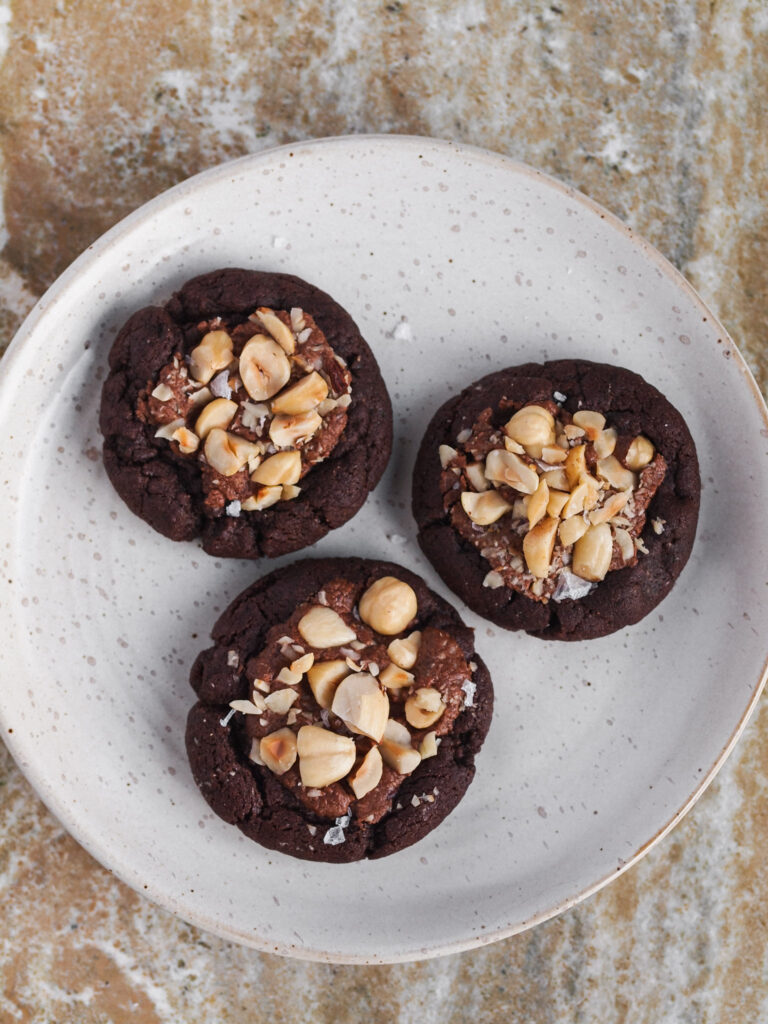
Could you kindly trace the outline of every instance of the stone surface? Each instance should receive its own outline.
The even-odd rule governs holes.
[[[206,166],[271,144],[321,135],[378,131],[430,134],[485,146],[533,164],[586,192],[621,216],[677,264],[715,309],[741,348],[764,391],[768,385],[768,132],[768,10],[762,0],[641,0],[632,6],[612,0],[505,3],[501,0],[267,3],[88,0],[0,0],[0,343],[5,346],[33,302],[78,253],[113,223],[156,193]],[[768,1016],[768,946],[763,909],[768,898],[762,851],[768,838],[768,715],[762,705],[715,783],[677,829],[627,874],[588,901],[530,932],[470,953],[406,966],[365,968],[310,965],[257,954],[193,929],[139,898],[94,862],[50,817],[4,751],[0,764],[0,1020],[9,1022],[202,1021],[530,1022],[757,1021]]]

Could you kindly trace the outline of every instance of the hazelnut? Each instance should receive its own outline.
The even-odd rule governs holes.
[[[601,431],[595,439],[593,443],[594,450],[599,460],[611,455],[614,452],[618,438],[617,431],[613,428],[608,428]]]
[[[523,554],[528,570],[536,577],[542,579],[548,575],[558,528],[558,520],[551,517],[545,517],[532,529],[528,531],[523,539]]]
[[[204,451],[206,459],[213,469],[224,476],[232,476],[246,465],[249,459],[260,451],[259,447],[243,438],[219,428],[213,428],[209,432],[205,441]]]
[[[282,486],[282,500],[292,500],[298,497],[301,492],[301,488],[293,484],[286,484]]]
[[[289,686],[296,686],[301,680],[302,674],[297,672],[286,666],[280,670],[276,677],[277,681],[284,683]]]
[[[547,514],[554,517],[560,516],[565,505],[569,497],[569,493],[565,491],[554,490],[550,490],[547,506]]]
[[[359,601],[358,610],[362,621],[379,633],[385,635],[394,635],[403,631],[416,615],[419,608],[415,592],[408,584],[392,576],[384,576],[377,580],[366,589]]]
[[[163,402],[170,400],[173,396],[173,391],[166,383],[160,383],[151,391],[151,397]]]
[[[589,527],[589,525],[582,516],[574,516],[570,518],[563,520],[560,524],[558,533],[561,543],[567,547],[573,545],[578,539],[584,535]]]
[[[405,775],[409,774],[417,767],[421,760],[421,754],[411,747],[411,736],[407,728],[395,720],[391,719],[387,723],[384,734],[379,744],[379,749],[385,763],[399,774]]]
[[[379,679],[383,685],[390,689],[400,689],[408,687],[414,682],[414,675],[393,663],[389,663],[379,674]]]
[[[493,449],[486,458],[485,469],[485,476],[491,481],[503,483],[525,494],[533,494],[538,486],[539,478],[535,468],[526,463],[520,456],[502,449]]]
[[[410,725],[417,729],[427,728],[435,724],[443,714],[446,708],[439,691],[431,687],[420,687],[405,701],[405,716]]]
[[[631,535],[625,528],[614,527],[614,537],[619,549],[624,562],[629,562],[634,558],[636,553],[634,542]]]
[[[303,616],[298,623],[298,631],[307,644],[317,649],[325,649],[339,646],[349,643],[357,638],[355,633],[344,621],[338,613],[329,607],[321,605],[313,605]]]
[[[419,752],[423,760],[437,755],[438,749],[436,731],[430,731],[424,735],[419,748]]]
[[[336,687],[341,680],[349,674],[349,668],[345,660],[335,659],[329,661],[315,662],[307,672],[307,678],[315,700],[320,707],[326,710],[331,708]]]
[[[476,492],[482,492],[487,491],[490,485],[485,475],[483,463],[466,464],[465,473],[467,478]]]
[[[547,482],[550,491],[557,490],[566,492],[570,492],[570,485],[564,468],[556,469],[545,471],[543,475]]]
[[[505,426],[505,432],[512,439],[525,447],[536,458],[540,457],[543,446],[552,444],[555,440],[554,427],[554,418],[550,412],[539,405],[530,405],[522,408],[512,416]]]
[[[215,330],[204,335],[200,342],[191,352],[189,367],[191,375],[194,379],[204,384],[209,382],[216,372],[227,368],[233,360],[233,341],[227,332],[223,330]]]
[[[586,509],[594,508],[599,496],[599,488],[593,478],[587,476],[573,489],[562,509],[562,518],[566,519],[581,513]]]
[[[528,503],[527,514],[530,528],[533,528],[543,517],[547,511],[549,499],[549,490],[548,485],[545,479],[541,478],[536,491],[532,494]]]
[[[200,438],[193,432],[185,427],[180,427],[172,434],[172,439],[178,443],[181,454],[191,454],[197,450],[199,446]]]
[[[155,437],[170,441],[173,440],[174,433],[185,426],[185,421],[181,417],[167,424],[161,425],[154,435]]]
[[[505,450],[519,455],[523,455],[526,453],[524,447],[506,435],[504,441]]]
[[[567,453],[562,446],[543,446],[541,458],[544,462],[551,465],[562,463],[567,459]]]
[[[277,775],[281,775],[288,771],[296,761],[297,753],[297,739],[292,730],[286,727],[276,731],[262,738],[259,744],[259,754],[264,765]]]
[[[589,527],[582,537],[577,540],[573,547],[572,572],[584,579],[595,582],[603,579],[609,570],[612,554],[613,543],[610,527],[606,522],[598,525]]]
[[[241,508],[245,511],[259,511],[267,509],[281,500],[282,494],[282,488],[279,486],[264,486],[259,488],[255,495],[252,495],[242,501]]]
[[[587,473],[586,458],[586,445],[583,444],[572,447],[568,452],[565,463],[565,470],[569,485],[571,489],[575,488],[579,482],[583,474]]]
[[[479,494],[467,491],[463,492],[461,496],[461,505],[470,519],[479,525],[489,525],[495,522],[512,509],[512,505],[507,502],[497,490],[489,490]]]
[[[388,646],[387,651],[389,657],[396,666],[402,669],[411,669],[415,663],[417,658],[422,636],[421,631],[414,631],[405,638],[393,640]]]
[[[299,729],[297,739],[297,748],[301,781],[303,786],[310,788],[322,788],[345,777],[353,767],[356,759],[356,749],[354,740],[350,737],[344,737],[320,726],[306,725]]]
[[[216,398],[203,408],[195,423],[195,431],[201,439],[205,439],[212,429],[226,430],[232,421],[238,409],[237,403],[229,399],[221,398]]]
[[[611,455],[597,461],[596,472],[598,477],[608,482],[611,487],[617,490],[634,490],[637,485],[637,477],[635,473],[623,466],[615,456]]]
[[[314,663],[314,654],[310,652],[294,660],[290,665],[290,670],[295,673],[297,673],[301,676],[307,672],[311,668]]]
[[[287,355],[294,354],[296,347],[296,340],[292,331],[271,309],[264,307],[259,307],[256,312],[256,316],[263,326],[278,343]]]
[[[290,379],[290,363],[284,351],[278,343],[271,338],[261,335],[257,335],[249,340],[242,350],[239,361],[239,371],[245,389],[255,402],[262,402],[276,394]]]
[[[349,782],[356,798],[360,799],[370,792],[377,786],[381,779],[383,771],[383,764],[381,754],[377,748],[373,747],[367,753],[354,773],[350,775]]]
[[[610,496],[601,507],[595,509],[591,512],[589,517],[591,526],[606,522],[620,513],[631,497],[631,492],[627,491],[618,492]]]
[[[583,429],[588,440],[593,441],[596,439],[605,426],[606,421],[604,416],[598,412],[587,410],[580,410],[573,415],[572,422],[577,426]]]
[[[345,676],[336,687],[331,707],[331,711],[340,718],[353,731],[369,737],[377,743],[381,738],[385,729],[389,713],[389,700],[372,675],[362,671]]]
[[[634,471],[638,471],[650,464],[655,454],[655,448],[648,438],[643,435],[637,435],[630,444],[625,457],[624,462],[628,469]]]
[[[296,484],[300,477],[302,467],[301,454],[297,450],[280,451],[264,460],[251,475],[251,480],[258,483],[271,486],[282,484]]]
[[[446,444],[441,444],[439,447],[438,452],[442,468],[446,468],[451,461],[456,457],[458,453],[456,449]]]
[[[271,402],[271,410],[275,414],[297,415],[314,409],[328,396],[328,385],[318,372],[314,371],[279,393]]]
[[[313,436],[322,424],[322,419],[316,411],[310,411],[305,413],[294,415],[279,414],[274,417],[270,425],[269,432],[270,439],[278,448],[291,448]]]

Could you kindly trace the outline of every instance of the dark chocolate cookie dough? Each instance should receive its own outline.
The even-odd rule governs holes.
[[[489,672],[474,651],[472,630],[464,625],[453,608],[426,587],[420,578],[398,565],[355,558],[304,560],[271,573],[243,592],[220,617],[213,630],[214,646],[198,655],[190,679],[199,700],[188,715],[186,745],[194,779],[213,811],[267,848],[305,859],[340,862],[380,857],[412,845],[438,825],[462,798],[474,775],[474,760],[490,725],[493,695]]]
[[[320,289],[290,275],[225,268],[188,281],[164,307],[148,307],[135,313],[118,334],[110,354],[108,376],[103,387],[100,420],[104,441],[104,463],[111,482],[132,511],[172,540],[189,540],[201,535],[205,550],[214,555],[246,558],[273,557],[305,547],[352,518],[380,478],[391,452],[392,408],[375,359],[348,313]]]
[[[696,530],[701,484],[695,447],[683,418],[655,387],[627,369],[580,360],[562,360],[541,364],[527,364],[490,374],[445,403],[431,420],[417,456],[413,481],[413,512],[419,527],[419,544],[448,586],[479,614],[504,627],[547,639],[576,640],[600,637],[639,621],[666,596],[689,558]]]

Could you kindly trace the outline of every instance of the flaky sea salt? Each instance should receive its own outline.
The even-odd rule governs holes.
[[[561,403],[565,402],[567,398],[566,395],[558,391],[553,391],[553,397],[556,402]]]
[[[215,376],[210,382],[209,387],[212,394],[216,397],[227,399],[231,398],[231,389],[229,385],[229,372],[226,369]]]
[[[551,599],[557,602],[568,599],[576,600],[588,595],[594,588],[595,584],[583,579],[567,570],[563,570],[560,574],[556,588]]]
[[[476,692],[476,684],[470,680],[465,680],[462,684],[461,688],[465,695],[463,703],[463,707],[474,707],[474,699]]]
[[[341,844],[345,842],[345,834],[344,829],[338,826],[333,826],[325,832],[323,839],[324,844],[333,846]]]
[[[227,515],[234,518],[238,518],[241,513],[241,502],[238,500],[233,500],[226,506],[225,511]]]
[[[239,663],[239,656],[237,650],[229,650],[227,653],[227,667],[238,667]]]

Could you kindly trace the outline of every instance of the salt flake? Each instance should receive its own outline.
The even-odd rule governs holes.
[[[474,699],[477,687],[475,683],[470,680],[465,680],[462,684],[461,688],[465,695],[463,706],[466,707],[474,707]]]
[[[563,570],[559,576],[556,588],[552,596],[552,600],[559,602],[567,599],[576,600],[588,595],[594,589],[595,584],[583,579],[567,570]]]
[[[339,826],[334,826],[327,830],[323,838],[324,844],[333,846],[341,844],[345,842],[345,833],[343,828]]]
[[[225,511],[227,515],[234,518],[238,518],[241,513],[241,502],[238,500],[233,500],[226,506]]]
[[[215,376],[210,382],[209,387],[212,394],[216,397],[227,399],[231,398],[231,389],[229,385],[229,374],[226,369]]]

